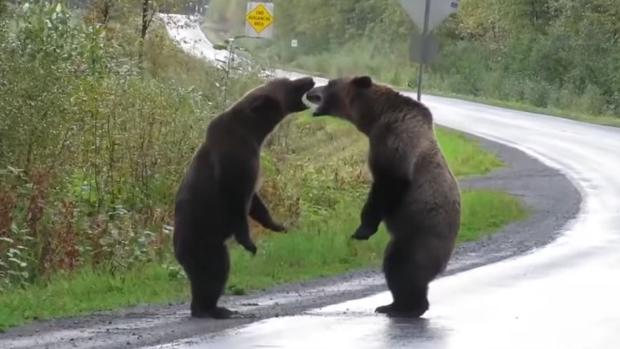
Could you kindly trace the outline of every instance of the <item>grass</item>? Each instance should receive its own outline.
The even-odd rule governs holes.
[[[227,289],[228,294],[241,294],[289,282],[307,280],[380,265],[388,235],[383,227],[373,238],[366,242],[353,241],[349,237],[359,223],[359,213],[367,192],[369,178],[366,169],[367,140],[351,126],[341,121],[327,118],[313,119],[305,114],[285,122],[270,141],[264,163],[265,181],[263,188],[270,196],[275,217],[287,217],[292,211],[299,210],[299,217],[288,234],[267,233],[254,227],[259,252],[254,258],[232,243],[232,270]],[[168,264],[160,265],[152,263],[119,275],[82,269],[69,275],[57,275],[47,282],[41,282],[22,288],[14,288],[0,295],[0,329],[23,324],[32,320],[79,315],[94,311],[115,309],[141,304],[162,304],[187,300],[188,294],[187,281],[175,262],[170,260]],[[518,199],[504,193],[491,191],[463,191],[462,227],[458,242],[471,241],[492,233],[506,224],[523,218],[528,214]],[[463,135],[442,129],[436,129],[443,150],[454,173],[459,177],[487,173],[502,163],[493,155],[482,150],[477,143],[466,139]],[[286,179],[288,187],[276,187],[274,183]],[[297,205],[282,205],[281,202],[297,202]]]
[[[186,291],[186,285],[177,277],[177,273],[159,265],[152,264],[117,275],[84,269],[70,275],[66,274],[58,274],[48,281],[30,285],[26,288],[9,290],[0,296],[0,330],[34,320],[88,313],[97,310],[103,310],[119,308],[144,303],[164,303],[171,299],[179,299]]]
[[[463,177],[473,175],[485,174],[501,166],[501,161],[495,155],[481,149],[478,143],[466,138],[463,134],[442,128],[436,128],[436,134],[440,144],[441,148],[449,163],[450,167],[454,172],[457,177]]]
[[[504,192],[488,190],[465,190],[462,196],[462,219],[459,234],[459,242],[465,242],[476,241],[483,237],[491,234],[511,222],[522,220],[528,216],[528,210],[523,206],[521,202],[511,195]]]
[[[236,293],[244,293],[249,290],[260,289],[282,283],[306,280],[318,277],[333,275],[356,269],[379,266],[382,260],[384,249],[389,237],[383,225],[378,233],[368,241],[362,243],[351,240],[350,236],[359,223],[359,215],[362,201],[343,201],[336,211],[322,223],[305,225],[286,236],[274,235],[262,242],[262,253],[254,258],[240,249],[233,250],[233,266],[235,270],[229,284],[229,289]],[[459,236],[459,243],[477,240],[496,231],[508,223],[527,217],[527,211],[517,199],[505,193],[492,191],[463,191],[462,227]]]

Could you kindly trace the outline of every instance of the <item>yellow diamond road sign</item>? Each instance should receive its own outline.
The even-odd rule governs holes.
[[[272,25],[274,20],[273,11],[273,3],[263,2],[249,2],[247,6],[246,19],[246,35],[256,37],[272,37]]]
[[[265,29],[272,24],[273,18],[271,14],[265,6],[265,5],[261,3],[253,9],[247,14],[247,20],[250,26],[258,33],[262,32]]]

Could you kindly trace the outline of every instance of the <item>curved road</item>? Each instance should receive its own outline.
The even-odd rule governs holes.
[[[430,287],[431,309],[420,320],[394,320],[372,313],[375,307],[391,301],[389,293],[385,292],[369,297],[308,311],[304,315],[266,320],[211,336],[173,344],[169,347],[234,348],[262,347],[281,348],[537,348],[553,349],[620,348],[620,130],[537,114],[527,113],[445,98],[424,96],[423,101],[431,108],[437,123],[515,147],[565,173],[578,187],[583,197],[581,212],[554,243],[529,254],[438,279]]]

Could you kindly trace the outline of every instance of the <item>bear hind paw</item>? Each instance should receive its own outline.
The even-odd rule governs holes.
[[[418,318],[422,316],[428,309],[428,305],[420,305],[419,307],[407,308],[403,308],[395,306],[394,303],[386,305],[375,308],[375,312],[385,314],[390,317],[411,318]]]
[[[239,314],[238,312],[222,307],[216,307],[211,309],[205,310],[200,310],[192,309],[191,316],[195,318],[204,318],[223,319],[227,319],[232,318]]]

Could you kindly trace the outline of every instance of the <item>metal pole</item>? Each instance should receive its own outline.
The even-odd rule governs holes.
[[[418,89],[417,93],[417,97],[418,101],[421,101],[421,90],[423,71],[424,62],[426,59],[427,43],[428,21],[429,21],[430,9],[431,0],[426,0],[425,9],[424,22],[422,36],[422,45],[421,60],[419,68],[418,76],[417,89]]]
[[[234,42],[235,38],[234,37],[229,39],[228,50],[228,54],[225,72],[225,78],[223,92],[224,96],[223,97],[223,109],[227,109],[228,87],[228,82],[230,74],[232,57],[234,53]]]

